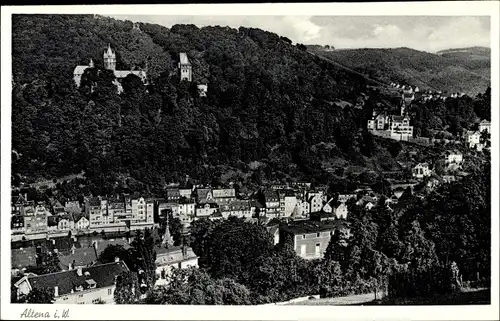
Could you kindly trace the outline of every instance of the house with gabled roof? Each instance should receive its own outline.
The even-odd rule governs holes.
[[[129,270],[125,263],[121,261],[115,262],[88,267],[59,272],[40,275],[33,275],[25,276],[14,284],[18,296],[29,294],[33,289],[48,289],[54,291],[54,304],[94,304],[100,301],[110,304],[114,303],[114,293],[116,286],[116,278],[123,272],[128,272]]]

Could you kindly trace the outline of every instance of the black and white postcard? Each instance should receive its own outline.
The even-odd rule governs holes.
[[[499,2],[413,2],[412,3],[69,6],[2,7],[2,243],[2,319],[211,319],[215,320],[398,319],[498,319],[498,268]]]

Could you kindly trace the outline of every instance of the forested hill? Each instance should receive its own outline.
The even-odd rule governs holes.
[[[421,88],[433,90],[439,90],[450,93],[463,92],[472,96],[483,92],[490,84],[490,52],[488,48],[470,48],[447,50],[434,54],[406,48],[382,49],[355,49],[326,51],[320,47],[309,47],[315,52],[375,79],[381,80],[387,83],[396,82],[419,86]]]
[[[365,156],[370,153],[360,129],[363,123],[362,110],[342,107],[358,102],[365,85],[362,77],[347,72],[310,55],[291,43],[289,39],[259,29],[218,27],[198,28],[192,25],[177,25],[169,29],[158,25],[140,24],[135,29],[132,23],[100,17],[75,15],[59,16],[13,16],[13,148],[18,156],[13,163],[14,180],[42,177],[50,178],[83,171],[93,181],[94,192],[107,193],[118,187],[130,189],[146,189],[163,186],[165,182],[184,179],[187,174],[205,181],[220,181],[222,173],[235,172],[234,181],[250,179],[258,184],[264,179],[285,179],[291,172],[294,178],[318,176],[320,157],[337,158],[348,164],[366,164]],[[86,64],[92,57],[98,70],[102,68],[102,53],[109,43],[117,52],[117,69],[144,67],[147,60],[151,84],[146,90],[135,76],[128,76],[123,82],[124,94],[118,95],[112,82],[114,76],[108,72],[95,73],[91,68],[83,75],[81,88],[77,90],[71,78],[76,64]],[[193,83],[179,82],[176,70],[179,52],[186,52],[193,65]],[[202,79],[208,81],[208,96],[200,99],[194,85]]]

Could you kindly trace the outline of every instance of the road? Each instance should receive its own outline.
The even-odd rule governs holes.
[[[287,304],[289,305],[357,305],[373,301],[374,299],[374,293],[370,293],[368,294],[354,295],[342,297],[330,298],[315,299],[299,302]]]

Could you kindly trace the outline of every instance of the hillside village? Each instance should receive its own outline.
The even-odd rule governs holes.
[[[78,193],[78,197],[67,197],[60,191],[74,183],[79,190],[78,180],[55,180],[51,187],[27,184],[13,187],[11,196],[12,294],[19,301],[49,291],[53,295],[49,302],[69,304],[108,304],[162,300],[152,294],[167,292],[172,281],[188,272],[209,282],[197,273],[222,273],[208,269],[209,263],[232,270],[226,263],[210,256],[215,249],[232,253],[230,249],[216,245],[238,241],[239,235],[232,231],[246,228],[253,238],[262,229],[274,250],[262,260],[272,268],[255,268],[258,275],[280,270],[282,262],[306,262],[308,273],[319,273],[310,278],[313,290],[300,283],[286,294],[288,298],[315,291],[326,297],[342,294],[386,290],[388,283],[368,283],[379,266],[356,276],[356,285],[345,292],[335,292],[331,286],[322,286],[324,275],[336,270],[330,264],[337,264],[343,248],[353,249],[348,241],[368,237],[373,226],[367,220],[377,220],[380,213],[396,220],[410,207],[436,199],[435,193],[477,174],[477,169],[485,166],[490,148],[491,122],[483,119],[459,136],[447,137],[423,137],[414,130],[415,114],[413,107],[421,103],[465,97],[464,93],[454,93],[446,96],[440,91],[424,91],[415,86],[393,83],[382,85],[362,84],[362,92],[376,95],[383,102],[366,109],[366,99],[354,107],[349,103],[335,109],[336,121],[342,123],[341,113],[347,114],[351,108],[368,114],[356,132],[362,132],[392,153],[392,162],[397,165],[391,170],[361,170],[349,184],[341,187],[312,178],[311,171],[305,175],[312,179],[255,179],[256,185],[243,186],[233,181],[226,182],[183,176],[182,170],[159,191],[147,188],[140,191],[113,193]],[[188,137],[193,149],[165,149],[170,159],[161,159],[162,163],[167,163],[181,153],[192,153],[207,171],[210,149],[202,145],[215,137],[206,117],[195,114],[192,100],[199,99],[201,106],[215,95],[221,86],[202,77],[194,78],[196,58],[187,51],[176,51],[176,70],[167,70],[181,86],[192,86],[195,94],[178,92],[188,102],[185,106],[176,102],[156,113],[172,113],[172,117],[202,119],[196,129],[179,126],[178,132]],[[152,92],[156,79],[150,76],[147,62],[144,68],[117,71],[117,52],[110,43],[102,52],[102,67],[90,59],[88,65],[75,65],[71,79],[78,90],[88,85],[92,92],[97,90],[98,82],[89,75],[111,71],[114,76],[112,91],[121,96],[128,95],[124,81],[138,78],[146,93]],[[135,164],[130,151],[122,151],[121,157],[138,170],[137,176],[144,177],[144,149],[127,141],[140,163]],[[236,150],[230,139],[251,142],[248,137],[260,135],[249,129],[243,134],[239,131],[236,139],[228,133],[225,144]],[[223,237],[216,238],[214,248],[208,250],[203,237],[218,226]],[[276,301],[282,294],[265,292],[261,297],[249,299],[242,303]],[[221,106],[230,105],[239,90],[228,85],[229,96],[217,101]],[[308,152],[306,140],[302,137],[302,144],[307,147],[291,154],[294,159],[314,158]],[[106,159],[110,143],[105,140],[99,141],[100,158]],[[350,179],[348,169],[356,167],[347,165],[343,173],[325,171],[335,178]],[[118,115],[119,129],[125,114],[135,120],[138,107]],[[131,131],[122,137],[140,135],[141,125],[134,124]],[[151,122],[158,126],[176,127],[175,123],[161,124],[157,114]],[[343,134],[343,127],[330,127],[326,124],[323,130]],[[262,286],[247,280],[246,275],[237,282],[252,284],[252,292]],[[417,238],[424,234],[411,220],[410,225]],[[94,177],[110,180],[105,172],[95,171]],[[270,114],[261,116],[268,125],[275,118]],[[234,118],[228,118],[227,127],[238,126]],[[267,252],[266,247],[250,244],[257,251]],[[270,153],[280,153],[279,144],[275,144]],[[178,136],[166,134],[167,140],[175,142]],[[294,122],[294,118],[287,114],[287,126]],[[405,235],[405,241],[414,235],[406,232],[395,235]],[[243,270],[245,263],[238,263],[236,270]],[[132,293],[133,299],[122,297],[124,293]],[[142,32],[135,23],[132,30]],[[308,103],[319,105],[312,97]],[[280,38],[280,46],[289,42]],[[292,138],[300,143],[300,134]],[[230,154],[222,163],[229,163]],[[369,231],[361,237],[359,231]],[[376,252],[370,249],[362,255]],[[370,256],[369,262],[379,262]],[[290,166],[292,174],[297,167]],[[333,245],[338,252],[332,254]],[[222,116],[227,110],[218,111]]]

